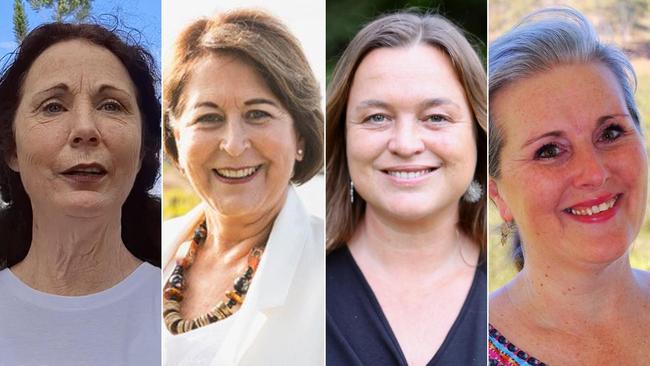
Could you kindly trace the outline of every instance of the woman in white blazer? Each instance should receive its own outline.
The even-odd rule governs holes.
[[[186,177],[203,202],[188,214],[164,224],[163,267],[164,271],[163,316],[166,327],[164,334],[164,363],[176,365],[203,364],[207,365],[318,364],[323,363],[323,284],[324,262],[322,221],[309,216],[292,187],[307,181],[322,168],[323,126],[319,87],[297,41],[277,19],[257,10],[236,10],[196,21],[186,28],[176,42],[173,59],[165,75],[164,90],[164,120],[166,153]]]

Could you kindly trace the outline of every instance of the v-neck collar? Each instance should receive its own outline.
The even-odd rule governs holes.
[[[352,265],[352,269],[357,276],[361,284],[368,294],[370,302],[386,331],[400,359],[400,364],[404,366],[409,366],[401,347],[384,313],[374,292],[346,244],[342,249]],[[452,340],[457,328],[460,326],[470,304],[472,296],[477,289],[480,264],[475,268],[472,283],[461,308],[453,323],[440,346],[431,359],[427,362],[427,366],[434,366],[442,356]]]

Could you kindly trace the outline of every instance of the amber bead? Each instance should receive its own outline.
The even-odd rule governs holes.
[[[164,298],[167,300],[174,300],[179,301],[179,302],[183,300],[183,296],[182,291],[174,287],[167,287],[164,291]]]
[[[241,296],[234,291],[228,291],[226,294],[227,297],[235,301],[239,304],[242,304],[243,300]]]

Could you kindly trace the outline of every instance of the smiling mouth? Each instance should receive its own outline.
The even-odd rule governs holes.
[[[426,175],[436,170],[438,168],[425,168],[427,169],[413,170],[383,170],[384,173],[393,177],[403,180],[407,180],[416,179]]]
[[[606,201],[597,205],[594,205],[590,207],[580,208],[573,208],[571,207],[564,209],[565,212],[575,216],[590,216],[605,212],[612,209],[615,205],[618,200],[623,194],[618,194]]]
[[[231,168],[227,168],[213,169],[217,176],[227,179],[233,180],[240,179],[245,179],[254,175],[261,167],[261,165],[257,165],[259,166],[250,167],[235,169]]]

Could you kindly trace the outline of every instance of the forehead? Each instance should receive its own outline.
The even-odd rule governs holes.
[[[403,101],[419,101],[424,98],[446,97],[466,105],[466,95],[448,55],[436,47],[424,44],[419,44],[414,46],[391,48],[378,48],[366,55],[358,67],[354,76],[350,96],[351,102],[358,98]]]
[[[599,63],[560,65],[527,78],[518,80],[506,86],[492,96],[490,106],[493,114],[501,127],[505,128],[508,135],[512,135],[518,132],[536,133],[551,129],[591,129],[600,117],[617,113],[628,113],[621,88],[612,72],[605,66]]]
[[[69,85],[73,89],[79,88],[82,83],[88,83],[91,87],[105,84],[117,87],[135,94],[135,87],[125,67],[115,55],[107,49],[84,40],[76,39],[53,44],[38,56],[30,68],[23,84],[23,90],[27,91],[31,89],[44,89],[62,83]]]
[[[185,93],[188,101],[203,96],[215,99],[233,98],[237,99],[263,96],[269,98],[277,99],[265,81],[254,67],[250,61],[234,56],[214,53],[203,57],[197,61],[189,78]]]

